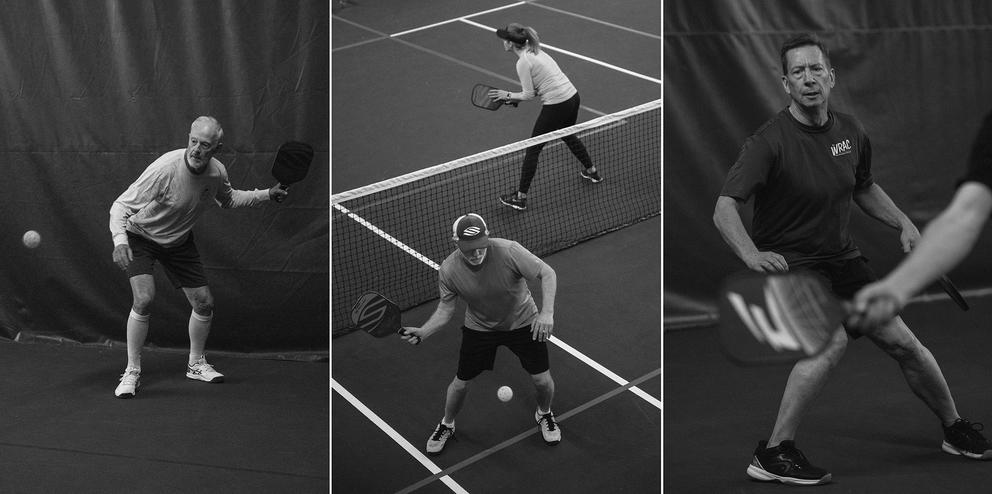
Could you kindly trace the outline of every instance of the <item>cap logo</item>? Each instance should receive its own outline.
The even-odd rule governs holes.
[[[475,236],[481,233],[481,229],[479,227],[475,226],[470,226],[464,230],[463,229],[463,234],[464,236],[468,236],[470,237]]]

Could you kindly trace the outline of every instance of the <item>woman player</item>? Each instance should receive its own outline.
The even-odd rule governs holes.
[[[500,90],[490,90],[489,98],[507,100],[530,100],[536,95],[540,96],[543,106],[534,126],[532,137],[571,126],[576,123],[580,100],[578,92],[553,59],[541,49],[538,35],[533,28],[514,23],[497,30],[497,36],[502,39],[505,51],[513,51],[518,57],[516,69],[523,91],[516,93]],[[526,210],[526,199],[530,184],[536,172],[538,158],[545,144],[541,143],[528,148],[523,162],[518,191],[500,196],[500,203],[518,210]],[[583,144],[574,134],[561,138],[585,168],[580,172],[582,177],[594,183],[603,181]]]

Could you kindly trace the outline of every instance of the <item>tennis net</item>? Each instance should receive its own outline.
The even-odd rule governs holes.
[[[451,240],[451,225],[458,216],[473,212],[485,217],[491,236],[515,240],[540,257],[660,214],[661,190],[660,100],[632,108],[519,142],[336,195],[331,197],[332,336],[337,337],[352,331],[349,313],[352,305],[365,291],[376,290],[397,303],[404,310],[438,297],[437,267],[456,248]],[[528,209],[520,212],[499,204],[498,195],[516,191],[525,150],[536,143],[545,143],[528,197]],[[583,142],[604,180],[595,185],[579,175],[582,166],[559,138],[576,134]]]

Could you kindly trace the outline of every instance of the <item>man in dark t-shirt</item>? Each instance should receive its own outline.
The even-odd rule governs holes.
[[[896,315],[912,296],[960,263],[972,249],[992,210],[992,112],[985,117],[972,148],[966,173],[958,183],[957,190],[950,204],[933,220],[928,224],[917,247],[896,269],[879,282],[868,285],[857,293],[854,301],[856,312],[850,323],[859,327],[869,327],[884,323]]]
[[[748,138],[729,173],[714,210],[714,221],[723,238],[749,269],[762,272],[809,271],[824,278],[835,294],[848,300],[857,290],[877,279],[858,249],[848,229],[853,204],[872,217],[899,231],[903,252],[909,252],[919,240],[920,232],[871,177],[871,146],[865,130],[856,117],[829,110],[828,99],[836,80],[826,48],[812,35],[803,35],[786,41],[781,48],[782,83],[791,103]],[[799,485],[815,485],[831,481],[830,472],[812,465],[795,446],[794,439],[799,423],[824,385],[832,368],[839,362],[850,340],[862,334],[852,329],[837,331],[824,352],[795,364],[786,386],[770,438],[759,442],[746,473],[753,479]],[[992,445],[980,434],[979,427],[961,418],[936,360],[898,316],[883,325],[870,328],[863,334],[897,361],[909,385],[941,421],[945,433],[944,451],[976,458],[992,459]],[[754,211],[750,236],[743,224],[739,209],[752,197]]]

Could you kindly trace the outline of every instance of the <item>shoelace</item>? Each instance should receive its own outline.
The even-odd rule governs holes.
[[[214,369],[211,364],[209,364],[204,361],[199,361],[189,367],[202,370],[201,371],[201,372],[206,371],[214,371]]]
[[[803,467],[809,466],[810,464],[808,460],[802,452],[798,448],[780,445],[780,451],[783,453],[795,458],[793,462],[796,466]]]
[[[124,372],[121,377],[121,382],[127,385],[133,385],[138,381],[139,374],[134,372]]]
[[[979,433],[985,429],[982,423],[972,423],[963,419],[959,419],[951,428],[958,428],[962,434],[972,439],[984,439],[984,437]]]
[[[547,413],[549,414],[542,415],[542,420],[545,420],[549,431],[554,431],[556,428],[556,423],[551,413]]]
[[[432,440],[436,441],[441,439],[446,432],[450,432],[452,429],[442,424],[440,424],[433,437]]]

